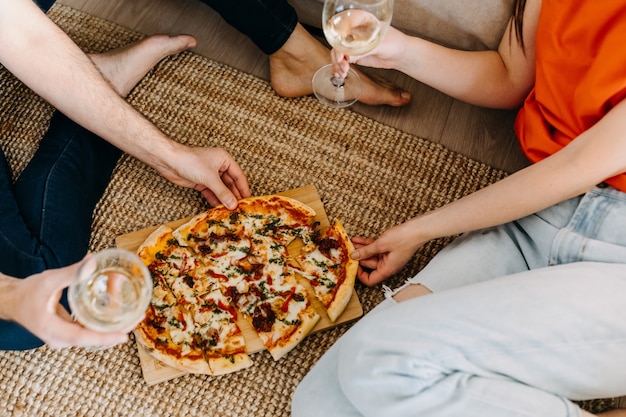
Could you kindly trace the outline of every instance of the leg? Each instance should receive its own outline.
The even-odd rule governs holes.
[[[263,53],[270,55],[279,50],[291,35],[298,21],[297,14],[291,5],[285,0],[232,0],[228,1],[218,0],[200,0],[220,14],[226,22],[251,39]]]
[[[15,185],[15,198],[5,201],[8,205],[0,231],[4,236],[4,243],[13,255],[13,264],[6,261],[2,266],[4,272],[12,276],[23,277],[47,268],[59,267],[78,261],[86,252],[89,238],[92,212],[107,185],[113,168],[120,154],[118,150],[75,124],[60,114],[56,114],[52,120],[50,128],[33,158]],[[91,59],[120,95],[126,95],[157,62],[169,55],[177,53],[195,44],[195,38],[185,35],[172,37],[165,35],[155,35],[132,44],[103,54],[92,55]]]
[[[292,399],[292,417],[334,416],[349,417],[357,417],[361,415],[347,399],[343,393],[337,377],[337,371],[339,364],[339,352],[345,336],[334,344],[320,359],[298,387],[295,392]],[[385,300],[368,313],[368,318],[388,308],[392,308],[396,304],[389,300]],[[318,403],[323,403],[323,407],[320,411]],[[346,335],[352,331],[350,329]]]
[[[0,251],[4,254],[0,260],[0,272],[16,277],[25,277],[49,268],[64,266],[80,260],[87,251],[90,236],[91,214],[106,185],[120,153],[116,148],[83,129],[59,113],[55,113],[51,121],[50,128],[42,140],[39,148],[14,186],[8,181],[2,180],[0,211]],[[0,321],[0,349],[30,349],[41,345],[41,341],[16,323]],[[67,301],[64,296],[63,303],[67,309]]]
[[[435,292],[494,278],[543,267],[550,266],[550,255],[556,237],[561,229],[568,225],[579,206],[581,198],[576,197],[524,218],[500,226],[463,235],[444,248],[424,269],[409,281],[413,283],[420,283]]]
[[[0,260],[0,271],[16,277],[24,277],[48,268],[67,265],[81,259],[87,251],[90,234],[92,212],[108,183],[111,173],[120,154],[119,150],[57,113],[53,117],[50,127],[33,158],[14,186],[3,153],[0,159],[0,250],[4,255]],[[150,37],[128,47],[90,57],[120,95],[126,95],[143,76],[161,59],[195,44],[195,39],[187,35],[175,37],[159,35]],[[0,349],[29,349],[41,345],[41,341],[14,323],[0,321]]]
[[[49,129],[32,159],[15,184],[15,194],[18,212],[12,224],[19,224],[19,218],[23,219],[19,228],[3,225],[2,232],[10,248],[14,261],[10,267],[5,267],[3,272],[16,277],[24,277],[45,269],[61,267],[79,261],[87,252],[91,229],[92,212],[106,187],[113,169],[121,153],[118,149],[79,126],[58,112],[53,115]]]
[[[341,386],[339,392],[325,394],[340,397],[339,405],[352,404],[354,415],[383,416],[387,415],[488,416],[580,416],[580,410],[566,399],[584,399],[616,396],[626,394],[626,366],[620,359],[626,345],[626,328],[622,319],[626,311],[621,295],[626,289],[626,266],[618,264],[577,263],[536,270],[446,291],[404,302],[366,317],[351,329],[333,348],[334,360],[322,359],[303,381],[294,397],[294,415],[332,415],[333,403],[328,405],[305,393]]]
[[[201,0],[221,15],[224,20],[251,39],[263,52],[270,56],[270,75],[272,88],[280,95],[286,97],[297,97],[312,94],[311,80],[314,74],[321,66],[330,63],[330,51],[298,23],[296,12],[285,0],[241,0],[233,1],[211,0]],[[363,82],[363,91],[360,101],[366,104],[401,106],[409,103],[411,99],[410,94],[385,80],[368,76],[357,70]],[[240,11],[246,9],[246,14]]]
[[[321,66],[330,63],[330,51],[299,24],[298,24],[289,39],[281,49],[270,56],[271,85],[279,95],[287,97],[295,97],[312,94],[312,88],[311,81],[315,73]],[[381,105],[402,106],[408,104],[411,99],[410,93],[401,89],[397,86],[379,77],[370,76],[355,68],[356,72],[360,75],[363,85],[362,93],[359,102],[371,105]]]
[[[52,6],[55,2],[57,0],[34,0],[34,1],[39,7],[41,9],[45,12],[47,12]]]
[[[98,54],[91,54],[90,58],[113,87],[122,97],[126,97],[130,91],[134,88],[157,63],[166,57],[194,47],[197,39],[189,35],[182,35],[172,36],[160,34],[150,36],[128,45],[106,52]]]

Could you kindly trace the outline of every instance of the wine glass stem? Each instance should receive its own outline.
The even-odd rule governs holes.
[[[332,83],[334,87],[340,88],[344,86],[345,82],[344,83],[344,78],[338,77],[333,76],[332,78],[331,76],[331,83]]]

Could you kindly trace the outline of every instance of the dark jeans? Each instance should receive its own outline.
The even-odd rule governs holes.
[[[121,153],[118,149],[78,125],[57,111],[52,118],[50,126],[32,159],[14,184],[4,153],[0,152],[0,254],[0,272],[15,277],[22,278],[45,270],[69,265],[78,261],[87,253],[90,236],[93,211],[107,186],[112,172]],[[0,349],[27,349],[40,346],[43,342],[15,323],[0,320]],[[65,296],[62,303],[67,307]]]
[[[293,31],[297,23],[298,19],[296,12],[286,0],[201,0],[220,14],[224,20],[239,31],[247,36],[266,54],[272,54],[282,47]]]
[[[45,12],[47,12],[52,6],[55,2],[57,0],[34,0],[35,3]]]
[[[287,0],[200,0],[220,14],[224,20],[236,29],[247,36],[267,55],[272,54],[282,47],[293,31],[298,21],[297,15],[292,6],[288,4]],[[56,0],[34,0],[42,10],[47,11],[54,4]]]

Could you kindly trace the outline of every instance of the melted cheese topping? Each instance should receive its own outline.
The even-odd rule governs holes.
[[[236,299],[237,308],[245,314],[252,316],[259,305],[269,302],[276,317],[270,332],[259,334],[265,344],[272,344],[294,331],[300,323],[302,313],[309,305],[305,290],[297,281],[286,263],[288,256],[286,246],[299,236],[305,244],[311,244],[312,227],[309,223],[314,214],[300,215],[294,220],[282,207],[279,199],[263,207],[265,211],[258,214],[246,214],[239,212],[221,212],[218,220],[209,215],[197,217],[171,234],[180,246],[175,245],[167,238],[167,244],[160,242],[161,251],[154,253],[154,266],[152,272],[162,276],[165,285],[157,285],[153,293],[153,306],[157,309],[167,309],[167,328],[171,341],[181,347],[182,355],[187,355],[199,347],[206,351],[225,352],[243,351],[245,342],[236,322],[236,313],[232,306]]]

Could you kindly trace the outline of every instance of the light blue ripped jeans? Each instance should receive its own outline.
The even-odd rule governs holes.
[[[336,416],[539,417],[581,416],[581,409],[570,401],[626,395],[626,194],[609,187],[596,187],[585,195],[562,203],[537,214],[498,228],[467,234],[446,247],[423,271],[409,280],[432,289],[435,293],[396,304],[391,299],[384,302],[356,324],[325,354],[304,379],[293,396],[292,416]]]

